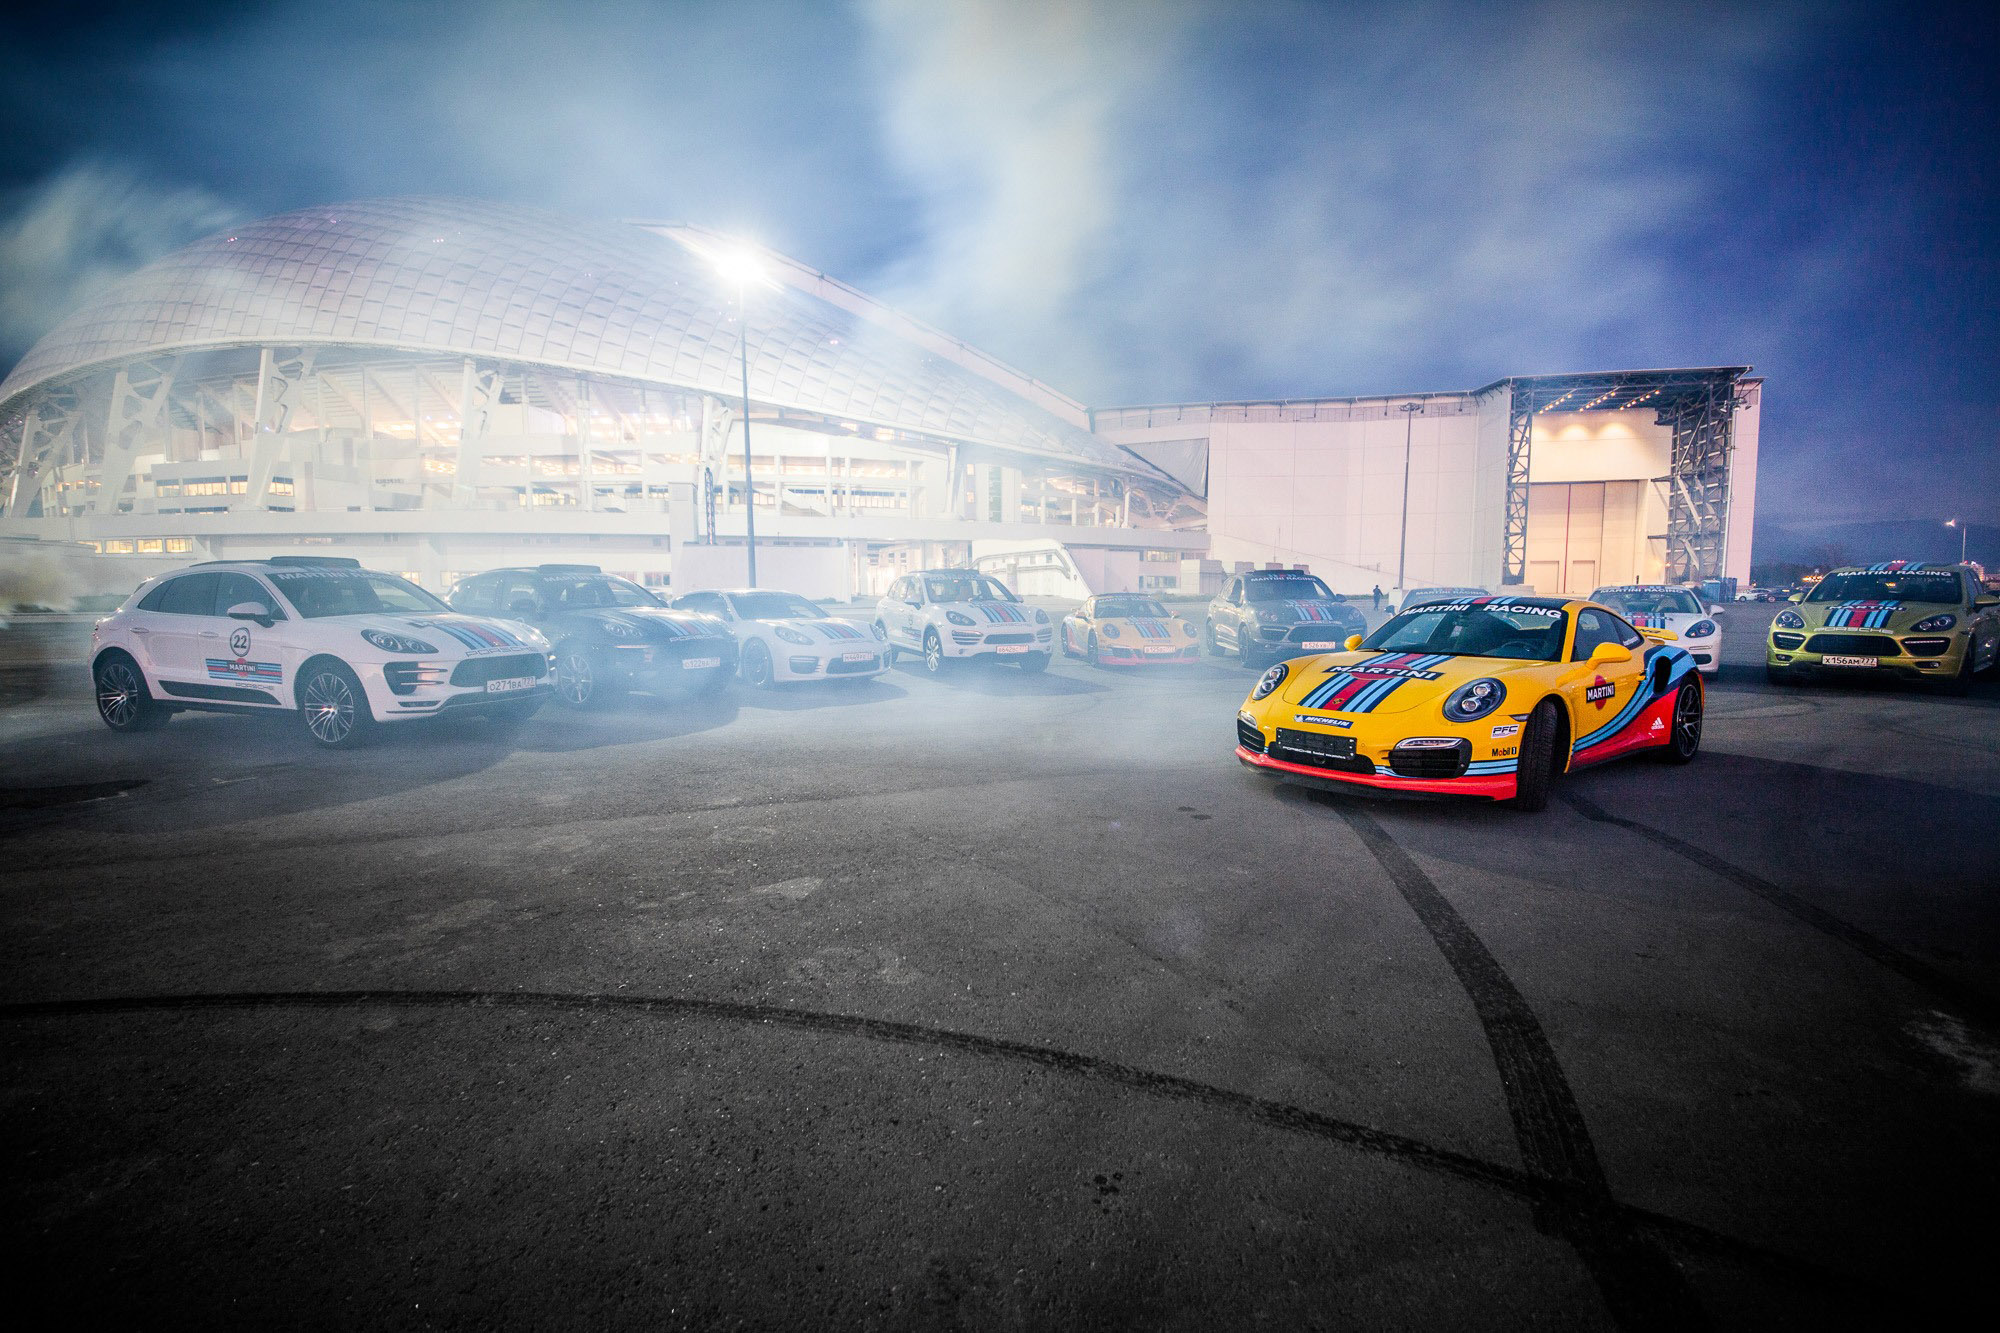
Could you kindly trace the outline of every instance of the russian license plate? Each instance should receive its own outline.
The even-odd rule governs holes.
[[[1878,666],[1880,660],[1876,657],[1841,655],[1823,655],[1820,664],[1831,667],[1872,668]]]
[[[1030,650],[1029,645],[997,645],[997,652],[1001,654],[1018,654],[1025,653]]]
[[[532,677],[521,677],[490,680],[485,684],[486,693],[505,693],[531,689],[537,684],[536,679]]]
[[[1334,642],[1314,640],[1302,642],[1300,646],[1306,651],[1332,651],[1340,646]]]
[[[721,663],[721,657],[696,657],[683,659],[681,665],[683,669],[702,669],[719,667]]]
[[[1148,646],[1143,649],[1144,653],[1150,655],[1166,655],[1175,653],[1177,650],[1171,647],[1165,646]]]
[[[842,660],[846,662],[862,662],[875,660],[875,654],[868,651],[850,651],[842,654]]]

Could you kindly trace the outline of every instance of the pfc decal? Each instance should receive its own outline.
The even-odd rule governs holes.
[[[1491,733],[1492,738],[1497,739],[1512,736],[1518,734],[1521,728],[1519,723],[1493,726]]]
[[[229,645],[234,657],[240,659],[248,657],[251,646],[251,636],[247,627],[240,626],[233,630],[230,636]]]
[[[1601,711],[1615,693],[1615,686],[1600,675],[1584,690],[1584,699],[1591,703]]]

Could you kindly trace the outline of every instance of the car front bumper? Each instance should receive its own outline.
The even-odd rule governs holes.
[[[886,644],[875,643],[866,650],[866,660],[847,661],[848,653],[865,651],[860,649],[819,652],[809,649],[793,649],[781,654],[774,650],[772,654],[773,678],[778,681],[790,683],[820,680],[851,680],[872,678],[888,671],[890,662],[890,650]]]
[[[1863,652],[1848,654],[1806,651],[1803,645],[1811,641],[1814,631],[1783,631],[1799,640],[1799,647],[1787,648],[1774,635],[1767,640],[1766,664],[1768,668],[1829,677],[1861,678],[1884,675],[1906,680],[1952,679],[1960,673],[1965,653],[1973,651],[1969,635],[1952,634],[1943,654],[1911,654],[1902,641],[1881,635],[1882,646],[1893,647],[1895,652],[1882,654]],[[1872,659],[1872,666],[1827,661],[1829,657],[1849,656]]]
[[[1255,752],[1240,744],[1235,749],[1236,758],[1246,766],[1280,781],[1323,790],[1359,787],[1389,792],[1431,796],[1457,796],[1502,801],[1516,796],[1517,774],[1510,772],[1503,774],[1470,774],[1455,778],[1411,778],[1378,770],[1368,773],[1296,763]]]

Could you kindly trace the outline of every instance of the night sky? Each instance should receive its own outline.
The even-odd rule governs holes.
[[[1987,6],[1160,3],[899,0],[681,5],[325,3],[106,7],[1,18],[0,362],[10,362],[92,285],[233,219],[359,196],[428,193],[503,199],[589,216],[692,220],[745,233],[942,326],[1093,405],[1468,388],[1510,373],[1748,363],[1768,378],[1759,515],[1771,522],[1951,516],[2000,522],[2000,414],[1996,414],[1996,22]]]

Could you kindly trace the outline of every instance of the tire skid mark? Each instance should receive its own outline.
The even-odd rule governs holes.
[[[442,991],[374,990],[191,993],[0,1003],[0,1022],[138,1014],[276,1010],[506,1010],[575,1013],[592,1011],[700,1018],[749,1026],[783,1028],[937,1050],[1033,1066],[1172,1102],[1204,1107],[1276,1130],[1341,1145],[1517,1199],[1544,1215],[1589,1217],[1635,1231],[1679,1250],[1740,1265],[1803,1293],[1841,1292],[1870,1305],[1886,1304],[1886,1296],[1859,1280],[1689,1222],[1594,1195],[1563,1180],[1541,1176],[1300,1107],[1058,1048],[905,1022],[793,1008],[675,996],[515,991]]]
[[[1590,1273],[1619,1328],[1705,1328],[1709,1322],[1683,1273],[1612,1196],[1584,1117],[1551,1046],[1532,1009],[1489,950],[1405,850],[1366,812],[1342,801],[1336,809],[1389,876],[1446,961],[1473,1006],[1495,1060],[1506,1105],[1527,1174],[1566,1186],[1564,1200],[1536,1209],[1537,1226],[1569,1242]]]
[[[1560,792],[1561,798],[1589,820],[1620,827],[1652,842],[1734,884],[1821,933],[1844,944],[1958,1009],[1962,1015],[1989,1029],[2000,1033],[2000,1002],[1882,940],[1765,879],[1662,830],[1611,813],[1574,792]]]

